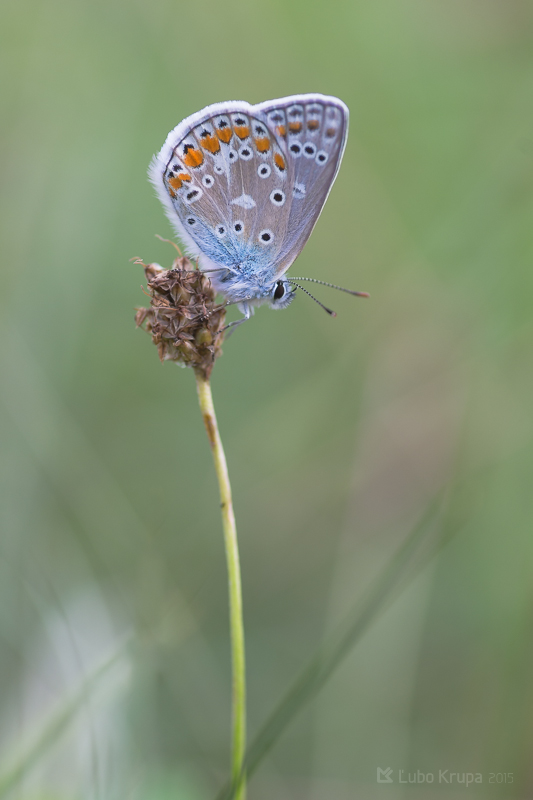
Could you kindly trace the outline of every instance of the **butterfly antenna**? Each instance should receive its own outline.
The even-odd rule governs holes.
[[[366,297],[366,298],[370,297],[369,293],[360,291],[356,291],[350,290],[340,286],[320,280],[311,278],[301,277],[297,277],[290,280],[307,281],[312,282],[332,288],[339,290],[354,296]]]
[[[304,288],[295,282],[291,279],[287,279],[289,283],[300,289],[312,299],[332,317],[336,317],[337,316],[336,312],[330,309],[323,304],[308,291]]]

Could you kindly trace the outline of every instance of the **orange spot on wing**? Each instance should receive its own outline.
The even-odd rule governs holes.
[[[289,132],[292,133],[297,133],[301,131],[302,127],[302,123],[300,122],[291,122],[293,123],[289,123]]]
[[[331,138],[332,138],[336,135],[337,131],[336,128],[328,128],[326,131],[326,137]]]
[[[319,127],[319,120],[311,119],[307,121],[307,128],[310,130],[317,130]]]
[[[263,153],[267,152],[270,148],[270,141],[268,137],[261,137],[259,138],[255,138],[255,144],[259,152]]]
[[[250,128],[247,126],[241,126],[235,125],[234,130],[236,134],[240,139],[244,139],[250,135]]]
[[[221,141],[228,144],[233,134],[233,132],[229,126],[225,128],[217,128],[216,131],[218,137]]]
[[[220,145],[217,138],[213,136],[209,135],[210,136],[205,136],[201,138],[201,144],[203,148],[214,154],[220,152]]]
[[[169,178],[168,182],[173,189],[178,190],[180,189],[182,185],[182,181],[179,176],[175,176],[170,178]],[[174,196],[176,195],[171,192],[170,193]]]
[[[204,157],[201,151],[191,147],[183,157],[182,160],[185,165],[192,168],[196,168],[200,166],[204,161]]]
[[[274,161],[276,165],[280,170],[284,171],[286,167],[284,158],[279,153],[275,153],[274,156]]]
[[[277,133],[281,136],[285,136],[286,134],[286,126],[284,125],[278,125],[276,128]]]
[[[168,189],[170,195],[172,198],[176,198],[176,192],[171,188]]]
[[[191,181],[191,176],[186,173],[180,173],[179,172],[178,177],[181,181],[187,181],[187,182]]]

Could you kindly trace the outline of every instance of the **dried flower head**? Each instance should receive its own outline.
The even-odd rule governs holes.
[[[194,266],[187,257],[179,257],[174,261],[171,270],[165,270],[157,264],[142,265],[147,279],[150,299],[150,308],[136,308],[136,324],[152,334],[152,340],[157,346],[161,361],[171,360],[183,366],[190,366],[208,380],[216,358],[222,354],[221,345],[224,336],[225,306],[215,304],[215,292],[208,277]]]

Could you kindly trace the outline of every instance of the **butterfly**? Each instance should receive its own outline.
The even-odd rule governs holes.
[[[236,302],[247,320],[256,306],[267,302],[273,308],[285,308],[292,302],[297,287],[307,291],[283,276],[300,253],[313,230],[339,170],[347,139],[349,114],[347,106],[338,98],[319,94],[296,95],[252,105],[242,100],[212,104],[185,119],[170,132],[161,150],[153,159],[149,169],[149,176],[172,224],[191,256],[197,258],[200,269],[208,274],[215,288],[231,305]]]

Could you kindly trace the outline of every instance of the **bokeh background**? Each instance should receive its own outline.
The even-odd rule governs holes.
[[[525,0],[386,0],[178,2],[174,0],[4,0],[1,12],[1,339],[0,744],[0,795],[26,800],[202,800],[215,797],[229,770],[230,682],[226,577],[216,484],[191,372],[160,363],[148,336],[133,326],[133,307],[145,304],[142,269],[128,261],[136,256],[170,266],[174,250],[153,236],[172,232],[145,176],[149,160],[178,121],[214,101],[241,98],[253,102],[312,90],[340,96],[351,108],[351,134],[337,183],[295,272],[371,292],[368,302],[318,288],[317,295],[339,313],[333,320],[302,294],[283,314],[263,308],[227,342],[213,375],[213,391],[232,478],[242,558],[249,687],[249,728],[252,736],[330,630],[369,586],[438,492],[445,494],[445,545],[373,624],[320,694],[300,715],[262,764],[250,785],[250,800],[325,800],[488,797],[529,798],[533,790],[533,483],[532,418],[533,6]],[[481,773],[483,784],[439,783],[438,771]],[[409,773],[435,773],[434,784],[399,784]],[[377,784],[377,767],[393,769],[394,784]]]

